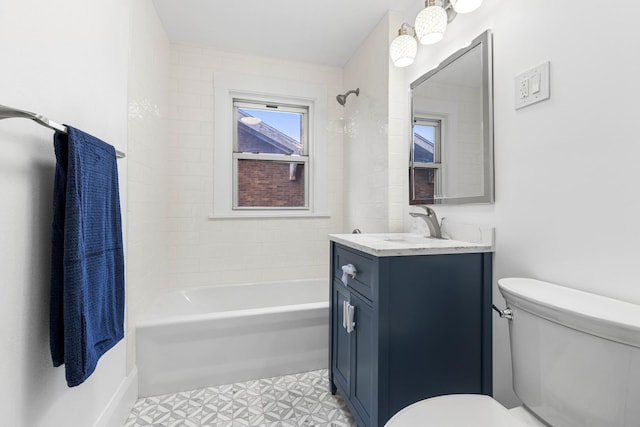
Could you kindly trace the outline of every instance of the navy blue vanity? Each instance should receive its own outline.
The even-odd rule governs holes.
[[[425,238],[407,234],[331,235],[330,362],[331,393],[340,392],[360,427],[383,426],[397,411],[419,400],[439,395],[457,393],[492,394],[492,340],[491,311],[492,257],[491,246]]]

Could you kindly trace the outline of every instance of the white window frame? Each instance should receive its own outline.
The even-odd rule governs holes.
[[[327,89],[323,85],[258,76],[222,73],[214,73],[213,189],[211,198],[209,219],[248,218],[329,217],[328,194],[327,188],[328,174],[326,138],[327,109]],[[233,99],[246,99],[258,102],[303,106],[308,108],[308,141],[307,145],[308,161],[308,178],[305,183],[305,195],[308,199],[307,208],[268,208],[234,209],[234,136]],[[298,160],[296,156],[282,156],[291,159]]]
[[[447,117],[445,116],[427,113],[415,113],[411,133],[410,161],[409,164],[411,174],[414,174],[415,169],[430,169],[434,170],[435,176],[434,199],[442,198],[442,176],[444,172],[442,168],[443,164],[442,160],[443,154],[442,146],[443,136],[445,132]],[[414,136],[413,125],[425,125],[435,127],[433,162],[418,162],[414,161]],[[413,186],[410,190],[412,199],[415,199],[415,189]],[[412,176],[412,182],[415,187],[415,176]]]
[[[239,99],[233,99],[233,210],[309,210],[309,178],[311,174],[310,167],[308,146],[309,142],[308,130],[309,110],[306,106],[283,104],[272,102],[258,102],[253,100]],[[272,206],[239,206],[238,201],[238,160],[253,160],[286,163],[290,164],[295,163],[304,165],[304,206],[290,206],[286,207]],[[301,138],[302,152],[297,155],[287,155],[271,153],[253,153],[239,152],[238,147],[238,108],[245,108],[262,109],[268,111],[273,107],[272,111],[289,112],[302,114],[303,118],[303,124],[301,130]]]
[[[427,126],[435,127],[433,146],[433,162],[418,162],[414,161],[414,153],[415,141],[412,141],[411,154],[412,163],[414,167],[432,168],[433,169],[440,168],[441,164],[441,145],[442,123],[442,119],[429,117],[416,117],[414,120],[414,125]],[[414,133],[412,130],[412,137]]]

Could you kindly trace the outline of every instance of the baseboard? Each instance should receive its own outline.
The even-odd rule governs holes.
[[[137,367],[134,367],[127,377],[123,380],[107,406],[102,413],[94,425],[94,427],[123,427],[130,411],[138,397],[138,374]]]

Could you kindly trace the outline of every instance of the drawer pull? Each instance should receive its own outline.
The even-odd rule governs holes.
[[[355,306],[351,305],[347,301],[343,301],[342,320],[343,318],[342,325],[345,330],[346,328],[346,332],[349,333],[353,332],[355,328],[354,316],[355,314]]]
[[[355,279],[357,274],[357,270],[353,264],[346,264],[341,267],[343,273],[341,279],[345,287],[348,283],[348,276],[351,276],[352,279]]]
[[[347,327],[347,305],[348,305],[347,301],[343,301],[342,320],[342,325],[345,330]]]

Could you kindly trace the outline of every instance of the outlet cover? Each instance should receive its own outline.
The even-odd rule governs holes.
[[[536,67],[522,73],[515,77],[514,82],[514,93],[515,109],[517,110],[522,108],[544,100],[550,98],[550,62],[548,61]]]

